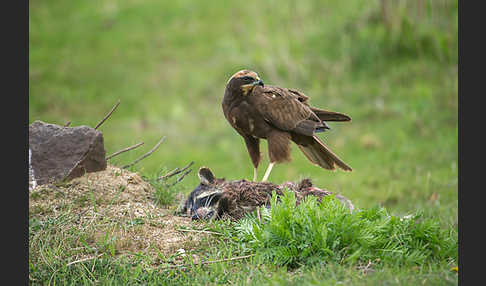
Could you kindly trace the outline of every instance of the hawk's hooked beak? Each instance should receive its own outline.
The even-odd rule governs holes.
[[[263,81],[259,79],[255,81],[254,80],[253,85],[259,85],[263,87],[264,85]]]
[[[255,81],[249,84],[243,85],[242,84],[241,88],[243,92],[243,95],[248,95],[251,90],[256,86],[259,85],[263,87],[264,85],[263,81],[262,81],[259,79],[255,79]]]

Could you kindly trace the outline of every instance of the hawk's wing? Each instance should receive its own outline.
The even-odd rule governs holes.
[[[311,107],[304,103],[307,99],[307,97],[296,94],[287,89],[273,86],[258,87],[260,86],[254,88],[251,97],[252,104],[256,110],[260,113],[267,122],[281,130],[288,131],[292,131],[306,135],[312,135],[315,128],[324,127],[321,121],[318,117],[311,109]]]
[[[289,93],[290,94],[296,98],[299,102],[301,102],[306,105],[309,106],[309,104],[307,102],[309,98],[309,97],[304,94],[301,92],[297,90],[293,89],[286,89]]]
[[[330,111],[310,106],[307,101],[308,101],[309,97],[305,95],[301,92],[297,90],[293,89],[287,89],[297,100],[310,107],[311,110],[323,121],[349,121],[352,119],[347,115],[342,113]]]

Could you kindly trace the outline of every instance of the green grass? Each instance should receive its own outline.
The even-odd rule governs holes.
[[[155,191],[153,195],[155,200],[159,205],[163,206],[167,206],[173,204],[176,196],[174,195],[182,190],[176,186],[176,182],[174,182],[160,179],[161,174],[156,174],[149,177],[143,178],[150,183],[154,187]]]
[[[331,130],[319,136],[353,169],[352,173],[330,172],[311,165],[294,145],[292,150],[293,162],[274,167],[270,180],[277,183],[311,177],[315,185],[346,196],[360,209],[378,209],[383,206],[391,217],[422,213],[424,220],[433,219],[442,229],[457,232],[458,155],[458,76],[457,1],[389,1],[389,22],[383,20],[381,1],[264,1],[137,1],[29,1],[29,123],[40,120],[52,123],[95,126],[120,98],[121,104],[109,119],[98,129],[103,132],[107,155],[142,141],[143,146],[115,157],[110,161],[119,166],[132,162],[150,149],[163,136],[167,137],[158,150],[133,168],[149,179],[194,161],[194,171],[203,166],[211,167],[216,176],[230,179],[253,178],[253,169],[243,141],[224,119],[220,105],[226,81],[237,69],[248,68],[256,70],[266,84],[297,88],[312,98],[310,104],[348,114],[354,119],[348,123],[330,123]],[[30,222],[28,235],[43,247],[29,249],[29,256],[40,257],[28,272],[38,284],[53,284],[88,284],[95,279],[103,284],[219,284],[223,283],[269,285],[291,284],[404,285],[457,285],[457,273],[450,271],[452,263],[443,259],[417,266],[373,265],[373,271],[365,272],[359,266],[326,261],[291,270],[267,262],[260,264],[254,259],[214,264],[183,271],[150,270],[150,263],[105,255],[97,260],[66,266],[66,259],[77,254],[68,251],[66,234],[75,237],[80,233],[57,233],[53,228],[56,224]],[[209,259],[218,259],[248,253],[240,245],[216,238],[203,245],[200,254]],[[187,194],[200,182],[193,171],[177,184],[175,192]],[[178,203],[168,187],[155,183],[161,205]],[[262,142],[264,158],[258,173],[260,180],[268,162],[266,142]],[[210,223],[215,230],[233,232],[233,225]],[[96,203],[87,195],[85,204]]]
[[[124,285],[129,284],[198,285],[231,284],[258,285],[291,285],[295,284],[316,285],[332,285],[339,283],[358,285],[457,285],[457,275],[451,269],[457,260],[457,233],[440,228],[436,219],[422,217],[418,214],[407,219],[389,216],[385,209],[372,208],[351,214],[333,197],[327,197],[319,207],[313,198],[296,207],[292,196],[286,195],[280,205],[273,202],[271,212],[266,214],[262,212],[262,222],[258,221],[255,215],[250,215],[240,222],[215,221],[205,224],[207,228],[222,235],[205,239],[182,262],[187,268],[168,268],[166,263],[171,263],[176,256],[161,256],[164,263],[156,262],[154,258],[141,252],[116,255],[117,238],[106,234],[95,244],[90,244],[90,233],[97,228],[91,225],[84,226],[85,232],[80,234],[75,222],[78,218],[68,212],[58,217],[45,220],[31,219],[29,226],[30,246],[32,250],[29,262],[29,273],[32,284],[81,284]],[[194,264],[189,258],[193,253],[210,261],[226,258],[233,258],[248,254],[256,254],[253,258],[204,265]],[[90,254],[93,259],[82,261],[71,258],[82,254]],[[305,243],[309,244],[293,254],[291,248],[298,248]],[[142,222],[136,220],[131,227]],[[282,232],[289,236],[282,239]],[[259,234],[254,228],[262,229]],[[291,258],[297,258],[292,265]]]
[[[369,261],[376,261],[388,265],[424,265],[431,262],[438,263],[442,261],[457,261],[457,232],[441,229],[438,221],[432,218],[423,218],[422,214],[418,213],[404,217],[390,216],[385,208],[373,208],[360,210],[350,214],[348,209],[338,200],[331,196],[325,197],[319,205],[315,197],[308,197],[300,204],[296,206],[296,199],[293,193],[287,192],[278,204],[274,193],[271,203],[271,211],[262,206],[261,211],[262,215],[260,221],[255,214],[250,216],[237,223],[236,227],[241,243],[246,243],[251,250],[256,253],[261,260],[278,265],[296,267],[324,261],[340,263],[365,263]]]

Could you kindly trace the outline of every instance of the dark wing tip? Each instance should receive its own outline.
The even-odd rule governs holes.
[[[353,170],[352,168],[343,162],[342,163],[340,162],[335,162],[340,168],[341,169],[346,172],[352,172]]]

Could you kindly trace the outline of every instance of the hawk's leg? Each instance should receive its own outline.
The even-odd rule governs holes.
[[[259,139],[251,136],[243,136],[247,147],[248,152],[251,158],[251,160],[254,166],[254,174],[253,181],[256,181],[257,177],[257,171],[259,163],[261,159],[261,155],[259,145]]]
[[[290,142],[291,135],[288,133],[275,130],[269,134],[267,138],[270,164],[268,166],[262,181],[266,181],[268,178],[274,165],[277,163],[287,162],[290,161]]]
[[[262,182],[268,181],[267,180],[268,178],[275,163],[276,162],[273,162],[269,163],[269,164],[262,180]]]

